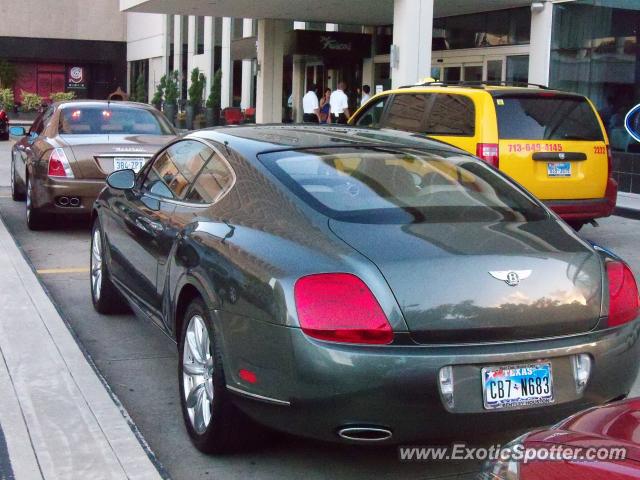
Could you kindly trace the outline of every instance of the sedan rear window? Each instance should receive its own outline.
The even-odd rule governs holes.
[[[165,119],[150,110],[131,106],[110,104],[106,105],[68,106],[62,109],[60,116],[59,129],[59,134],[68,135],[106,135],[110,134],[147,135],[174,135],[173,130]]]
[[[499,131],[499,138],[504,139],[551,140],[576,140],[603,141],[603,134],[594,112],[585,98],[574,96],[559,96],[551,94],[500,96],[495,99]]]
[[[332,218],[347,221],[370,223],[460,222],[469,221],[521,221],[548,218],[545,210],[530,197],[507,180],[497,171],[470,156],[448,151],[429,152],[406,148],[396,149],[369,147],[343,147],[266,153],[259,156],[260,160],[292,191],[312,207]]]

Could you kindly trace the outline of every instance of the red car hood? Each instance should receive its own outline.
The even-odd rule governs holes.
[[[625,447],[627,451],[627,459],[640,462],[640,397],[593,408],[577,414],[557,425],[552,429],[535,432],[528,436],[525,442],[526,446],[535,446],[534,443],[540,443],[586,447]]]

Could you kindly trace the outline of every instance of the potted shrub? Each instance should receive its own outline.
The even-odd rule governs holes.
[[[198,130],[206,127],[206,118],[205,114],[201,113],[200,113],[195,116],[193,124],[193,129]]]
[[[142,103],[147,103],[147,88],[144,77],[141,73],[137,78],[134,86],[134,90],[131,96],[131,100]]]
[[[191,130],[193,127],[194,116],[199,114],[202,104],[204,90],[206,82],[206,77],[196,66],[191,73],[191,83],[188,90],[189,99],[186,108],[186,115],[187,129]]]
[[[177,109],[177,101],[179,92],[178,88],[179,74],[177,71],[173,71],[167,76],[164,91],[165,100],[164,107],[164,112],[171,123],[174,123]]]
[[[214,126],[219,124],[220,109],[221,101],[221,83],[222,73],[220,69],[218,69],[213,78],[209,96],[208,96],[206,104],[206,126]]]
[[[186,130],[186,121],[187,115],[185,111],[182,111],[177,113],[176,118],[176,128],[184,130],[185,128]]]
[[[14,106],[14,98],[13,89],[9,88],[0,89],[0,109],[3,108],[7,111],[11,111]]]
[[[56,93],[51,93],[49,97],[50,99],[53,103],[73,100],[75,97],[75,92],[54,92]]]
[[[156,90],[152,98],[151,103],[159,112],[162,108],[162,104],[167,80],[167,76],[163,75],[160,80],[159,84],[156,86]]]

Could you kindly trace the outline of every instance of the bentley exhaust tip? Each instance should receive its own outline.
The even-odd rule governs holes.
[[[69,201],[69,205],[72,207],[78,207],[80,204],[80,199],[77,197],[71,197]]]
[[[357,427],[352,426],[340,428],[337,433],[343,439],[355,442],[369,443],[378,442],[382,442],[388,440],[392,437],[392,432],[386,428],[380,427]]]
[[[70,202],[69,198],[65,196],[61,196],[63,197],[59,197],[58,202],[59,205],[62,206],[68,206]]]

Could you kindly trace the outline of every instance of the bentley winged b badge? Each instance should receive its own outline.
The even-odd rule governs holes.
[[[510,286],[515,286],[519,285],[520,281],[527,278],[532,274],[532,270],[508,270],[504,271],[489,271],[489,274],[493,277],[506,283]]]

